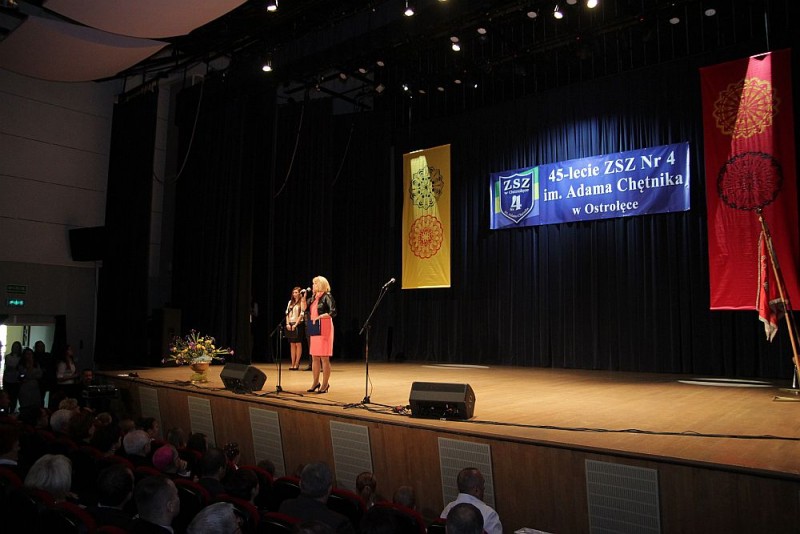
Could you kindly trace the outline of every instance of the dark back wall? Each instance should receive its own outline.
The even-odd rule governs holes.
[[[236,156],[263,160],[266,153],[276,157],[257,171],[246,194],[253,194],[252,287],[261,312],[253,324],[252,358],[269,361],[276,350],[267,335],[281,319],[292,286],[308,286],[313,276],[321,273],[330,279],[338,305],[335,356],[362,359],[365,337],[357,334],[372,308],[381,286],[391,276],[400,279],[402,182],[402,153],[447,143],[452,144],[452,288],[432,290],[391,290],[372,320],[369,358],[655,372],[696,373],[724,376],[791,377],[791,350],[783,324],[777,340],[768,345],[755,312],[710,312],[698,67],[743,55],[729,49],[727,57],[707,57],[667,64],[551,91],[490,108],[394,130],[392,118],[380,112],[333,116],[329,102],[314,99],[273,108],[271,139]],[[691,212],[496,231],[488,231],[488,181],[489,172],[684,141],[691,145]],[[224,335],[236,346],[245,342],[230,329]],[[215,273],[235,279],[243,269]],[[215,150],[213,144],[191,150]]]

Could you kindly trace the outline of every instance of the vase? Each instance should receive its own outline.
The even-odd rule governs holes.
[[[195,383],[204,383],[208,382],[207,373],[209,366],[209,362],[196,362],[189,365],[194,373],[190,378],[190,382]]]

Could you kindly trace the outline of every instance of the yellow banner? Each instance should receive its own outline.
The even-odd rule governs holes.
[[[402,288],[406,289],[450,287],[450,191],[451,187],[450,144],[409,153],[403,155],[404,200],[403,213]]]

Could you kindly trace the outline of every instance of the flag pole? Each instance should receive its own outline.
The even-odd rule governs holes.
[[[793,387],[797,387],[798,375],[800,368],[800,358],[798,357],[797,336],[792,317],[792,308],[788,296],[785,292],[783,279],[777,256],[773,247],[772,238],[761,208],[756,210],[764,234],[772,268],[782,305],[789,335],[793,354],[794,371],[793,376]]]

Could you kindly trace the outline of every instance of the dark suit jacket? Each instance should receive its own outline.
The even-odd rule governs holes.
[[[214,478],[210,477],[202,477],[198,479],[198,483],[204,487],[209,493],[212,499],[221,494],[226,493],[226,489],[222,483],[218,480]]]
[[[138,518],[133,521],[133,527],[131,531],[134,534],[171,534],[171,531],[159,525],[144,520],[140,518]]]
[[[116,508],[96,506],[90,506],[85,509],[95,520],[98,526],[109,525],[119,527],[130,532],[133,528],[133,519],[131,515],[123,511]]]
[[[289,499],[282,502],[280,506],[279,512],[299,519],[303,521],[315,520],[326,524],[333,528],[338,534],[355,534],[355,529],[347,517],[334,511],[329,509],[325,504],[317,500],[302,495],[295,499]]]

